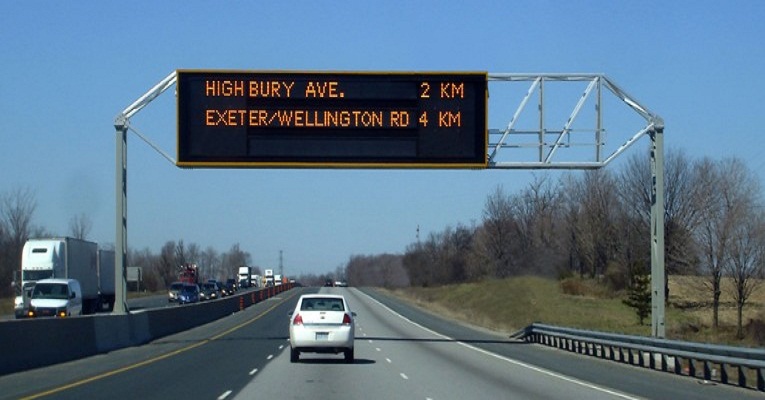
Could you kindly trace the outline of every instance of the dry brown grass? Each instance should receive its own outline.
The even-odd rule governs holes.
[[[737,313],[735,301],[731,293],[733,289],[733,281],[723,277],[719,311],[719,329],[713,329],[712,293],[706,277],[688,276],[671,276],[669,280],[669,308],[682,315],[667,325],[672,334],[697,341],[762,346],[765,342],[764,333],[761,328],[765,319],[765,285],[760,284],[747,302],[743,310],[743,323],[747,336],[743,341],[736,340]]]
[[[432,288],[409,288],[396,291],[396,294],[440,315],[445,315],[464,322],[505,333],[520,329],[534,322],[539,322],[585,329],[642,335],[650,335],[650,316],[646,325],[639,325],[634,310],[621,303],[625,294],[604,292],[602,283],[591,281],[558,281],[534,277],[519,277],[510,279],[488,281]],[[758,287],[744,310],[744,323],[747,336],[744,340],[736,340],[736,308],[729,291],[732,285],[729,280],[724,281],[722,303],[720,310],[720,328],[712,329],[711,293],[703,286],[704,277],[671,276],[669,280],[670,296],[666,313],[667,337],[672,339],[749,346],[761,346],[765,344],[765,286]]]

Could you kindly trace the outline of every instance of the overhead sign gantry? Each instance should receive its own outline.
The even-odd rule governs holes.
[[[182,167],[256,167],[425,168],[486,168],[488,131],[486,126],[487,76],[486,72],[449,73],[365,72],[198,71],[182,70],[177,72],[178,136],[177,166]]]
[[[115,313],[126,313],[125,297],[127,236],[126,132],[130,129],[178,167],[229,168],[461,168],[514,169],[592,169],[604,167],[644,135],[651,138],[651,236],[652,336],[664,337],[664,179],[663,140],[664,122],[603,74],[532,74],[465,72],[342,72],[175,70],[120,113],[114,121],[117,130],[116,167],[116,296]],[[178,106],[177,160],[173,159],[130,126],[130,118],[174,84],[177,90]],[[607,132],[603,124],[602,88],[611,93],[643,120],[644,125],[609,154],[605,148]],[[488,129],[488,82],[507,83],[530,83],[505,129]],[[547,120],[548,84],[587,83],[561,127],[549,126]],[[594,127],[579,131],[576,124],[585,105],[593,97],[595,106]],[[536,110],[538,125],[531,128],[519,128],[519,119],[527,108]],[[534,155],[526,160],[502,157],[512,150],[531,149]],[[583,160],[563,153],[578,146],[585,150]],[[527,107],[535,95],[538,99],[538,107]],[[585,138],[581,144],[571,139]]]

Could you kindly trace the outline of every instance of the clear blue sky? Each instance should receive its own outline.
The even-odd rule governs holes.
[[[73,215],[84,213],[94,222],[90,239],[113,244],[115,235],[115,115],[175,69],[436,71],[469,70],[496,72],[603,72],[666,120],[666,148],[684,150],[691,158],[738,156],[763,177],[765,72],[765,2],[761,1],[373,1],[209,1],[103,1],[71,2],[7,1],[0,4],[0,195],[18,188],[32,188],[38,201],[33,223],[63,236]],[[423,237],[446,227],[480,221],[485,197],[500,184],[511,194],[532,180],[532,171],[288,170],[179,170],[131,133],[128,152],[128,238],[130,247],[157,251],[168,240],[184,240],[224,251],[237,242],[262,267],[276,267],[281,249],[287,274],[328,272],[345,263],[350,255],[401,252],[414,241],[418,225]],[[175,98],[169,91],[132,119],[133,126],[175,157]],[[507,102],[495,97],[490,99],[490,129],[506,126],[520,98]]]

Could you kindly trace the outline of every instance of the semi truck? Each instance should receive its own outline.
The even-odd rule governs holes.
[[[273,270],[271,269],[265,269],[264,272],[263,281],[264,287],[268,287],[273,286]]]
[[[264,277],[265,287],[269,287],[274,286],[274,276],[273,269],[266,269],[264,272]]]
[[[27,315],[31,306],[28,297],[36,282],[45,279],[74,279],[78,281],[82,294],[82,314],[92,314],[102,309],[104,305],[113,306],[115,294],[114,263],[114,251],[105,251],[100,255],[97,243],[69,237],[60,238],[31,239],[26,242],[22,250],[20,294],[21,298],[16,300],[17,307],[22,307],[21,313],[17,308],[16,313],[17,317]],[[99,274],[99,263],[103,271]]]
[[[179,281],[181,282],[195,284],[200,284],[199,279],[198,268],[196,264],[190,263],[186,263],[179,267]]]
[[[241,288],[248,288],[252,286],[251,275],[251,267],[247,266],[240,266],[238,270],[238,283]]]

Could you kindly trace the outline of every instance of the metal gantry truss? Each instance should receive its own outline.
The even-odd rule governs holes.
[[[488,73],[489,83],[528,83],[529,85],[505,129],[489,129],[487,155],[488,169],[595,169],[604,167],[644,136],[648,136],[651,141],[652,203],[651,211],[652,334],[656,337],[665,337],[664,308],[665,299],[664,280],[664,182],[663,137],[664,123],[661,117],[651,111],[603,74],[587,73]],[[130,126],[130,118],[164,92],[176,84],[178,74],[174,71],[116,116],[115,123],[117,134],[116,169],[116,215],[117,219],[116,246],[116,299],[114,312],[120,314],[127,313],[126,294],[127,210],[126,158],[128,129],[133,130],[138,136],[174,164],[174,160],[146,137]],[[613,150],[609,150],[606,145],[603,117],[603,98],[604,88],[640,116],[646,122],[624,142]],[[561,127],[550,127],[546,117],[549,101],[546,96],[546,85],[552,82],[587,84]],[[576,123],[589,101],[595,104],[594,126],[584,130],[592,139],[582,146],[586,154],[585,159],[568,157],[562,150],[571,147],[571,137],[575,132]],[[537,127],[518,129],[519,122],[536,94],[537,98]],[[505,154],[515,150],[532,149],[534,156],[524,161],[505,158]],[[510,140],[516,136],[533,137],[531,141],[519,143]]]
[[[524,169],[588,169],[601,168],[609,163],[642,137],[647,135],[653,130],[663,125],[661,118],[650,111],[603,74],[540,74],[488,73],[489,82],[528,82],[529,86],[508,124],[504,129],[489,129],[489,137],[497,141],[491,141],[487,150],[489,168]],[[610,153],[605,152],[605,146],[603,119],[603,94],[605,88],[644,119],[646,123],[631,136],[627,141]],[[551,82],[572,82],[586,83],[586,87],[577,100],[562,127],[550,127],[546,120],[547,112],[546,84]],[[559,150],[568,146],[566,139],[574,133],[574,125],[588,101],[594,102],[596,115],[594,125],[589,130],[593,137],[589,145],[592,151],[589,161],[576,161],[566,158]],[[534,129],[519,130],[517,124],[522,114],[528,113],[529,104],[536,93],[538,98],[537,111],[538,126]],[[500,155],[508,149],[517,149],[522,147],[538,149],[535,161],[500,160]],[[536,141],[523,144],[510,144],[509,140],[513,135],[536,136]]]

